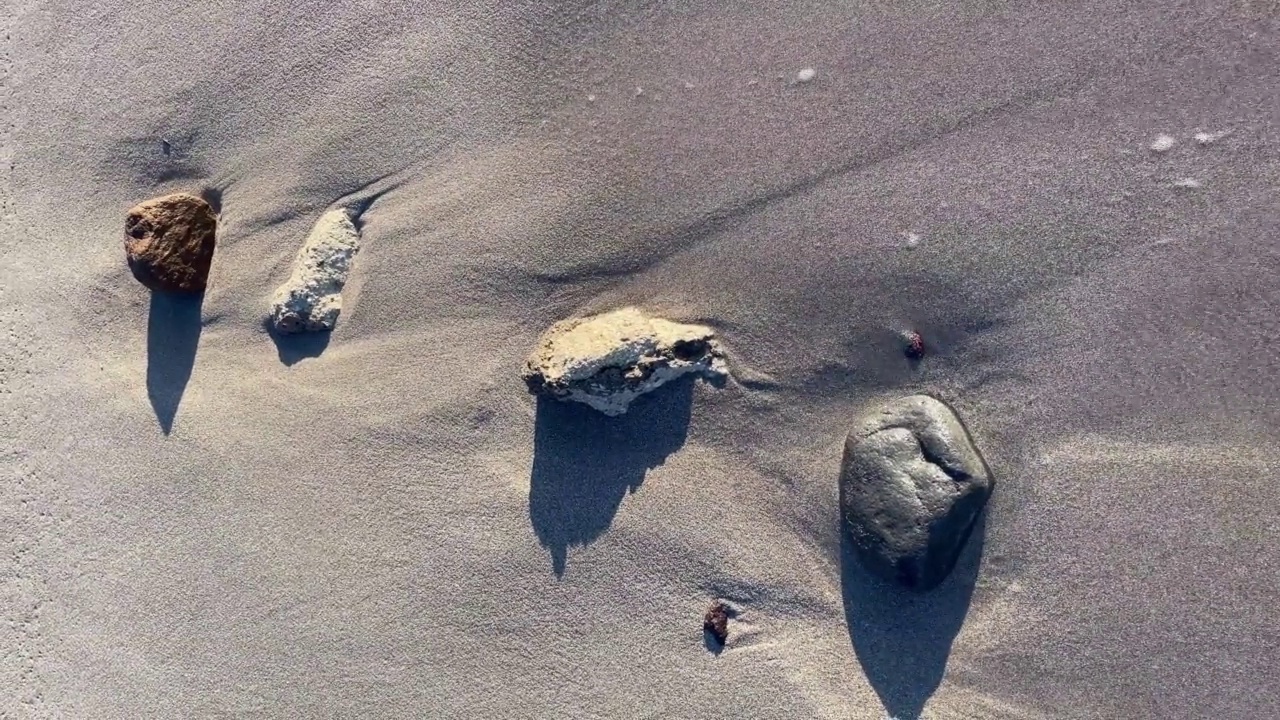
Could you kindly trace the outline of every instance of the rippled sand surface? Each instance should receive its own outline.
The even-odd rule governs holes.
[[[1280,716],[1280,484],[1280,243],[1280,9],[1260,0],[852,2],[290,2],[14,1],[4,14],[0,290],[0,648],[0,716],[8,718],[635,718],[1224,719]],[[872,404],[919,391],[945,399],[963,418],[998,482],[980,529],[951,579],[932,594],[907,597],[871,580],[844,557],[836,501],[841,446],[853,420]],[[717,329],[732,377],[723,385],[672,383],[611,420],[585,407],[532,399],[518,375],[540,334],[557,320],[625,307]],[[139,200],[174,191],[204,193],[220,206],[219,240],[207,293],[195,303],[154,298],[128,274],[122,248],[124,212]],[[326,209],[360,206],[361,240],[333,335],[275,339],[262,324],[305,236]],[[738,609],[722,653],[706,647],[702,615],[715,597]],[[918,362],[903,356],[901,337],[915,330],[925,344]]]

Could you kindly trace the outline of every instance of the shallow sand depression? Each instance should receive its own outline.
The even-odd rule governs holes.
[[[1253,2],[915,3],[407,3],[75,3],[38,0],[16,4],[6,27],[0,242],[0,467],[4,469],[0,716],[16,718],[964,718],[1246,718],[1280,716],[1277,497],[1280,258],[1275,238],[1280,57],[1272,10]],[[997,486],[948,578],[928,593],[902,593],[851,563],[837,496],[843,442],[861,416],[896,398],[923,394],[940,399],[961,418]],[[621,416],[531,396],[520,373],[549,326],[628,307],[676,323],[714,328],[730,379],[720,387],[680,378],[635,399]],[[203,197],[217,212],[217,239],[205,293],[175,300],[133,279],[120,247],[126,215],[139,202],[177,192]],[[360,239],[331,332],[272,334],[263,320],[312,228],[333,208],[358,209]],[[714,602],[727,608],[722,646],[703,629]]]

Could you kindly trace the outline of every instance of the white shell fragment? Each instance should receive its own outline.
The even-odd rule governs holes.
[[[359,247],[360,234],[347,210],[335,208],[320,217],[296,257],[291,277],[275,291],[270,312],[270,323],[276,331],[284,334],[329,331],[335,326],[342,307],[341,292],[349,274],[353,257]]]
[[[1202,132],[1196,133],[1193,137],[1196,143],[1202,146],[1212,144],[1225,137],[1231,133],[1229,131],[1212,132]]]

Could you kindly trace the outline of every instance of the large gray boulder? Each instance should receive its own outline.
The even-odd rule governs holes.
[[[840,481],[841,508],[844,521],[859,560],[872,573],[909,589],[924,591],[937,586],[951,571],[992,490],[993,481],[986,466],[958,417],[943,403],[929,396],[915,395],[892,401],[864,417],[845,442]]]
[[[522,376],[531,391],[558,399],[584,403],[609,416],[624,414],[633,400],[683,375],[692,374],[713,378],[725,376],[722,354],[711,327],[683,324],[648,316],[635,308],[624,308],[591,317],[570,319],[556,323],[542,337],[537,348],[526,361]]]

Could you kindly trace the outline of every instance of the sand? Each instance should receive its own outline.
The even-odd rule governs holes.
[[[1279,329],[1280,11],[1264,0],[864,3],[335,2],[11,2],[5,10],[0,315],[0,537],[0,716],[7,718],[1033,718],[1260,718],[1280,716]],[[940,396],[962,416],[998,483],[975,540],[950,580],[932,594],[905,598],[861,574],[840,537],[836,483],[844,434],[869,405],[918,391]],[[674,382],[615,418],[527,394],[520,365],[552,322],[627,306],[717,330],[733,377],[724,387]],[[128,274],[121,245],[124,214],[134,203],[169,192],[203,192],[220,204],[219,241],[206,295],[193,302],[154,298]],[[306,234],[327,208],[360,206],[363,232],[334,333],[276,342],[262,324]],[[715,597],[739,609],[722,653],[705,646],[702,616]],[[917,329],[929,350],[917,363],[902,356],[900,336]]]

